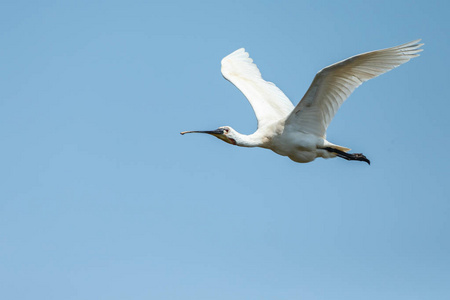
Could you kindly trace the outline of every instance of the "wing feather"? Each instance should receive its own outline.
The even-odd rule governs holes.
[[[254,111],[258,121],[258,128],[277,120],[288,117],[287,116],[293,111],[294,107],[292,103],[276,85],[263,79],[259,70],[243,47],[225,57],[221,62],[222,66],[221,70],[224,77],[238,88],[246,97],[250,103]]]
[[[364,82],[391,70],[419,55],[418,53],[422,51],[419,39],[405,44],[390,48],[365,53],[352,57],[329,66],[318,72],[308,90],[302,99],[287,119],[286,125],[295,126],[300,131],[314,134],[318,136],[325,137],[327,127],[344,101],[348,98],[353,91]]]

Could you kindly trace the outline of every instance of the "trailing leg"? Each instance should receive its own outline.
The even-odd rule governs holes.
[[[350,160],[363,161],[369,164],[370,166],[370,160],[367,159],[363,154],[359,153],[347,153],[343,151],[334,148],[328,147],[324,148],[323,149],[336,154],[337,156],[347,160]]]

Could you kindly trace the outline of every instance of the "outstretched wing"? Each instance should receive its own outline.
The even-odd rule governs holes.
[[[355,89],[364,82],[395,68],[404,63],[417,56],[424,49],[418,49],[424,44],[419,44],[420,40],[416,40],[411,42],[395,47],[369,52],[355,56],[329,66],[318,72],[311,85],[302,99],[288,118],[286,122],[286,126],[295,126],[295,129],[300,131],[314,134],[318,136],[325,137],[326,130],[339,108]]]
[[[258,128],[272,122],[288,116],[294,108],[292,103],[276,85],[263,79],[259,70],[243,47],[225,57],[221,62],[222,66],[221,71],[225,79],[234,84],[246,97],[250,103],[254,111],[258,121]]]

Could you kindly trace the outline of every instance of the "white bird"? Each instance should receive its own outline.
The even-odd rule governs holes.
[[[221,62],[222,66],[221,70],[224,77],[238,88],[246,97],[250,103],[257,117],[258,125],[256,132],[250,135],[241,134],[229,126],[224,126],[212,131],[185,131],[180,134],[193,133],[207,133],[231,144],[244,147],[260,147],[270,149],[280,155],[287,156],[293,161],[301,163],[312,162],[316,157],[328,158],[339,157],[349,160],[371,162],[362,154],[358,153],[350,154],[348,148],[331,143],[326,140],[326,131],[331,121],[341,105],[359,85],[368,80],[393,69],[419,55],[421,44],[420,39],[399,46],[360,54],[326,67],[317,73],[311,85],[302,99],[295,108],[291,102],[276,85],[263,79],[259,70],[243,47],[225,57]]]

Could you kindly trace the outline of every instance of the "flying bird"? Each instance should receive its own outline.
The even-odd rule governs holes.
[[[310,162],[318,157],[327,158],[339,157],[348,160],[362,161],[371,164],[366,156],[360,153],[349,153],[349,148],[333,144],[326,140],[326,130],[339,108],[355,89],[364,82],[391,70],[419,55],[421,44],[420,39],[405,44],[390,48],[369,52],[354,56],[326,67],[318,72],[308,90],[296,107],[276,85],[263,79],[259,70],[243,47],[225,57],[221,63],[221,71],[224,77],[238,88],[246,97],[250,103],[256,115],[258,126],[257,131],[250,135],[241,134],[229,126],[223,126],[211,131],[185,131],[180,134],[193,133],[204,133],[212,135],[230,144],[245,147],[260,147],[269,149],[282,156],[287,156],[295,162],[304,163]]]

